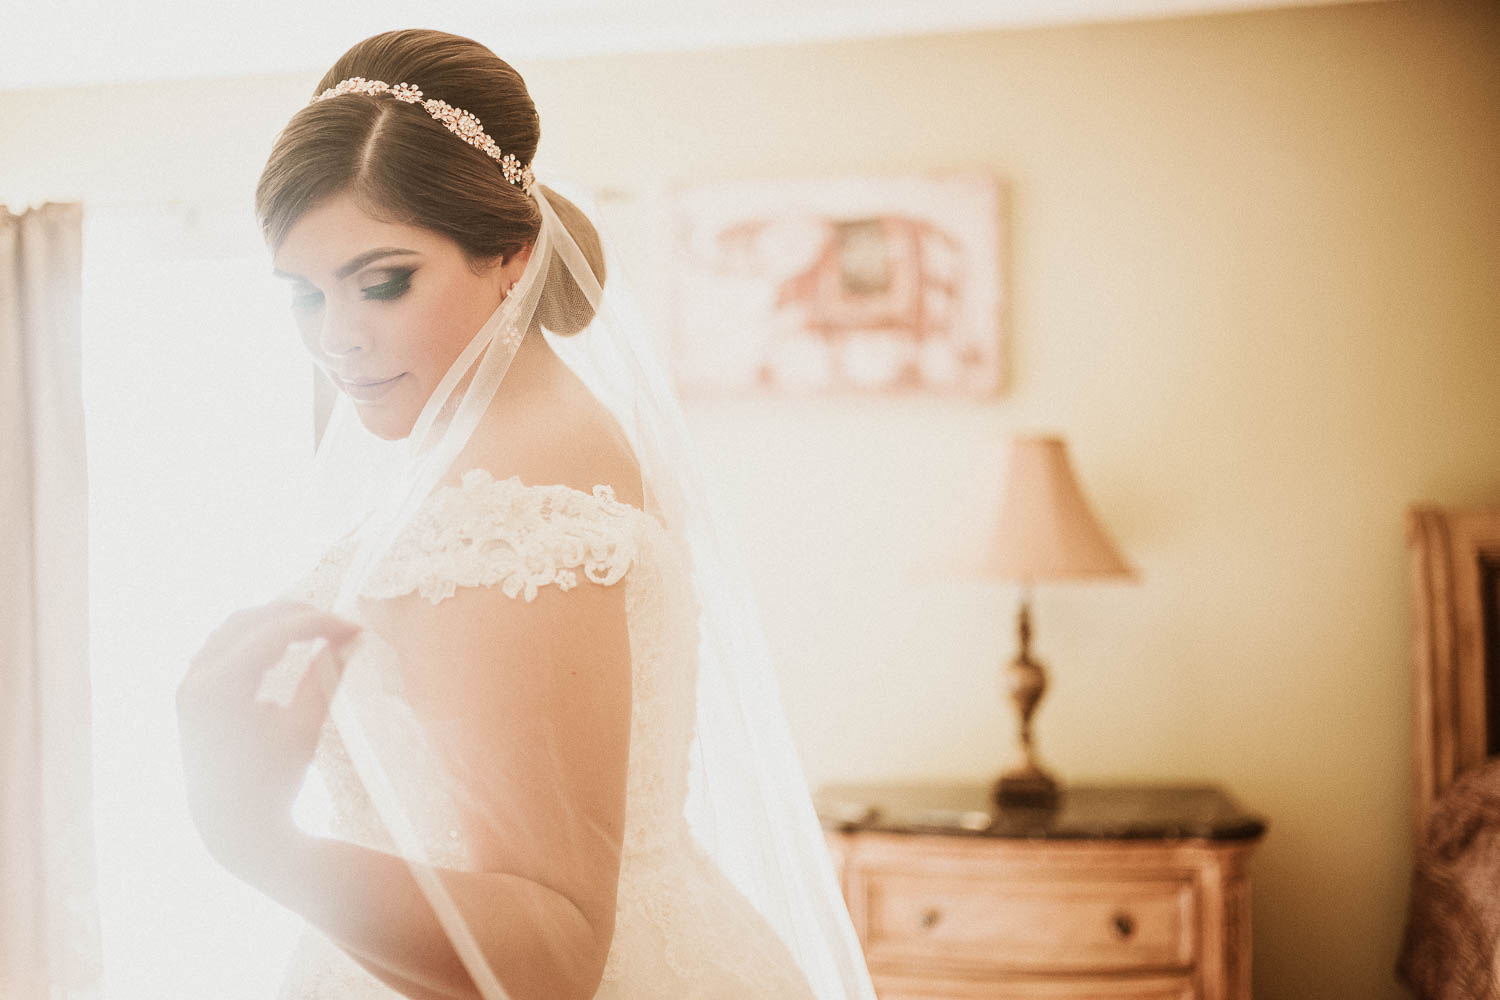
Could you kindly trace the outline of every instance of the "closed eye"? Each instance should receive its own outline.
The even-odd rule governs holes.
[[[409,288],[412,271],[408,270],[395,273],[389,280],[375,285],[363,287],[361,290],[366,299],[386,300],[397,298],[404,294]]]
[[[291,304],[293,311],[305,311],[316,308],[322,301],[322,292],[301,292],[293,294]]]
[[[365,299],[381,301],[393,300],[403,295],[409,289],[413,270],[395,271],[392,277],[383,282],[360,288],[361,294]],[[292,307],[294,311],[308,311],[316,308],[323,302],[323,293],[309,290],[294,293],[292,297]]]

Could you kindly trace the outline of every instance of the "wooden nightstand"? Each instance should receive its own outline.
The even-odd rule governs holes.
[[[1248,859],[1266,827],[1214,786],[1067,786],[1055,811],[992,809],[986,784],[827,786],[814,797],[880,1000],[974,1000],[1250,1000],[1250,911]]]

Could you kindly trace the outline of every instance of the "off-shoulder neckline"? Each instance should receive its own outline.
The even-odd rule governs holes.
[[[477,473],[490,483],[512,485],[522,489],[549,491],[563,491],[603,502],[607,505],[627,510],[658,525],[663,525],[659,516],[646,511],[642,508],[618,499],[615,495],[613,486],[606,483],[594,483],[591,493],[563,483],[532,484],[523,482],[518,473],[499,479],[485,467],[477,466],[466,471],[461,475],[459,484],[443,483],[437,489],[461,491]]]

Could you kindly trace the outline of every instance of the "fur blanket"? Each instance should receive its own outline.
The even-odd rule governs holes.
[[[1428,820],[1424,841],[1417,845],[1406,927],[1396,967],[1397,978],[1424,1000],[1500,1000],[1500,970],[1496,966],[1500,942],[1500,758],[1463,773],[1437,800]]]

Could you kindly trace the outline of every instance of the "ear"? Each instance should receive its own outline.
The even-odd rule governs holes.
[[[519,250],[512,253],[509,258],[503,260],[502,269],[506,274],[507,280],[513,282],[519,278],[529,261],[534,244],[527,244]]]

